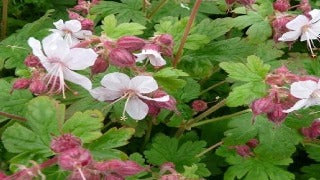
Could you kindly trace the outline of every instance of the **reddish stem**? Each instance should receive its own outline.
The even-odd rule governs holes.
[[[1,112],[0,110],[0,116],[3,116],[8,118],[11,119],[22,121],[24,122],[28,120],[27,119],[23,117],[11,114],[5,112]]]
[[[187,38],[189,34],[193,23],[199,8],[201,4],[202,0],[197,0],[194,5],[190,16],[184,32],[183,36],[181,40],[180,45],[174,60],[173,61],[173,67],[176,67],[180,61],[182,54],[184,46],[186,42]]]

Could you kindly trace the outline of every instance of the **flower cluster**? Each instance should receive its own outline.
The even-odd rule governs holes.
[[[253,152],[252,151],[253,149],[259,145],[259,141],[256,139],[252,139],[247,142],[247,143],[243,145],[239,145],[230,147],[231,149],[235,149],[237,154],[243,157],[247,157],[254,156]]]
[[[126,176],[130,176],[147,170],[147,168],[145,168],[132,161],[111,160],[100,162],[94,161],[90,152],[81,146],[81,140],[75,137],[70,134],[65,134],[52,140],[51,144],[51,148],[57,155],[58,161],[58,165],[63,169],[71,172],[69,179],[74,180],[81,179],[85,180],[86,179],[125,179]]]
[[[84,18],[92,6],[96,5],[99,1],[90,1],[79,0],[76,6],[68,10],[69,15],[71,20],[67,21],[60,20],[54,23],[55,29],[51,29],[52,34],[44,38],[41,42],[33,37],[29,38],[28,43],[32,50],[32,54],[27,57],[24,64],[29,67],[32,72],[31,78],[25,78],[17,79],[13,86],[13,89],[29,89],[33,94],[38,95],[46,94],[50,95],[55,94],[62,93],[64,99],[66,89],[78,94],[70,88],[65,81],[68,81],[81,86],[90,92],[93,97],[100,101],[116,102],[126,98],[122,119],[126,119],[125,111],[135,120],[141,120],[148,114],[155,116],[159,113],[161,108],[168,109],[174,111],[176,102],[174,98],[158,88],[158,84],[149,73],[145,72],[148,61],[155,68],[159,68],[167,64],[166,60],[162,56],[173,57],[173,36],[166,34],[156,35],[148,40],[143,39],[135,36],[124,36],[117,39],[112,39],[103,34],[99,37],[94,37],[92,32],[93,26],[89,28],[85,23],[90,20]],[[119,68],[127,68],[137,76],[130,79],[126,74],[120,73],[111,73],[106,75],[101,81],[103,87],[93,88],[91,80],[87,77],[74,71],[91,69],[91,75],[94,75],[105,72],[108,68],[110,64]],[[139,67],[136,64],[142,63],[146,59],[145,65]]]
[[[319,79],[313,76],[300,76],[292,73],[284,66],[274,70],[274,72],[268,75],[265,80],[271,87],[268,95],[262,98],[256,100],[252,102],[251,107],[252,111],[255,116],[262,114],[266,114],[269,120],[277,124],[279,124],[283,122],[287,116],[288,113],[301,108],[311,106],[316,104],[319,102],[315,96],[317,91],[317,83]],[[289,91],[288,86],[291,86]]]

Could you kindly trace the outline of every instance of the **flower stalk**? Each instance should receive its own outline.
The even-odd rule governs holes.
[[[2,15],[1,30],[1,39],[4,39],[6,37],[7,27],[8,10],[8,8],[9,0],[2,0]]]
[[[193,23],[199,8],[201,4],[202,0],[197,0],[194,5],[190,16],[188,21],[182,38],[176,55],[173,61],[173,67],[176,67],[180,61],[182,56],[183,50],[184,47],[187,40],[187,38],[189,34]]]
[[[168,0],[162,0],[151,12],[148,16],[147,14],[147,19],[152,19],[153,16],[166,4]]]
[[[28,120],[27,119],[23,117],[15,115],[0,111],[0,116],[2,116],[6,117],[10,119],[17,120],[24,122]]]

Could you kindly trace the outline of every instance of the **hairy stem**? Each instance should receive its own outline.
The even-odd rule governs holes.
[[[142,0],[142,11],[145,12],[146,10],[146,1],[144,0]]]
[[[3,4],[2,10],[2,14],[1,29],[1,39],[4,39],[6,37],[7,27],[8,10],[8,8],[9,0],[2,0],[2,6]]]
[[[193,23],[199,8],[201,4],[202,0],[196,0],[195,4],[194,5],[190,16],[188,21],[182,38],[176,55],[173,61],[173,67],[176,67],[180,61],[183,51],[184,46],[187,40],[187,38],[189,34]]]
[[[219,82],[215,84],[214,84],[208,88],[200,92],[200,96],[201,95],[219,86],[227,82],[228,81],[224,80],[220,82]]]
[[[163,0],[149,13],[151,14],[147,15],[147,19],[152,19],[152,18],[158,11],[159,10],[166,4],[168,0]]]
[[[200,126],[206,124],[214,122],[223,120],[227,119],[243,114],[250,112],[251,112],[251,109],[248,109],[241,111],[231,114],[215,118],[214,118],[207,120],[202,121],[195,123],[190,126],[191,128],[194,127]]]
[[[196,157],[200,157],[209,152],[217,147],[218,147],[223,144],[223,141],[221,141],[213,145],[206,149],[202,152],[197,155],[196,156]]]
[[[2,116],[6,117],[10,119],[22,121],[24,122],[28,120],[27,119],[23,117],[15,115],[0,111],[0,116]]]

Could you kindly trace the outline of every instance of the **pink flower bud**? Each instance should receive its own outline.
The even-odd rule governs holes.
[[[153,50],[159,52],[160,52],[161,47],[159,45],[155,44],[146,44],[143,48],[143,50]]]
[[[51,145],[50,146],[53,152],[54,151],[56,153],[60,153],[70,149],[81,147],[81,140],[77,137],[76,137],[71,134],[62,134],[64,135],[55,138],[51,141]]]
[[[318,137],[319,135],[320,137],[320,120],[318,119],[316,120],[312,123],[310,127],[305,127],[301,129],[302,134],[306,137],[312,139],[314,139]]]
[[[24,62],[25,65],[29,67],[39,67],[39,64],[41,67],[41,65],[40,61],[38,57],[31,54],[32,55],[27,56]]]
[[[86,18],[82,20],[81,21],[82,29],[84,30],[88,30],[92,31],[94,26],[94,22],[91,20]]]
[[[284,65],[282,65],[282,66],[274,70],[274,73],[277,74],[286,74],[290,73],[289,69]]]
[[[307,16],[310,16],[309,12],[311,11],[311,6],[309,2],[309,0],[301,0],[300,3],[299,9]]]
[[[194,102],[193,100],[192,107],[194,111],[199,112],[206,110],[208,107],[207,108],[207,103],[205,101],[201,100],[195,100]]]
[[[280,12],[284,12],[288,11],[288,10],[290,7],[290,2],[287,0],[275,0],[277,1],[273,3],[273,7],[275,11],[276,10]]]
[[[143,171],[146,170],[144,167],[142,167],[138,164],[132,161],[124,161],[118,160],[114,159],[116,160],[111,160],[103,162],[96,163],[94,164],[94,168],[99,171],[106,172],[112,172],[122,177],[133,175],[134,175]]]
[[[133,54],[132,54],[128,51],[124,49],[120,48],[116,48],[112,49],[109,55],[110,63],[116,66],[123,67],[131,67],[135,65],[135,58]]]
[[[163,34],[157,37],[157,42],[158,42],[160,46],[172,46],[173,44],[173,39],[172,35],[168,34]]]
[[[319,78],[314,76],[310,76],[308,75],[306,76],[300,76],[298,80],[296,81],[305,81],[309,80],[317,82],[319,81]]]
[[[47,91],[47,87],[45,83],[41,80],[35,79],[37,80],[33,80],[29,87],[29,89],[32,93],[37,95],[45,93]]]
[[[160,169],[166,169],[164,170],[171,169],[175,169],[175,164],[171,162],[165,162],[167,163],[163,163],[160,167]]]
[[[274,105],[273,101],[271,97],[267,97],[259,99],[258,99],[252,102],[251,107],[252,111],[254,115],[258,115],[271,112],[274,110]]]
[[[245,6],[250,6],[256,2],[256,0],[237,0],[237,2]]]
[[[137,51],[142,49],[145,45],[145,40],[142,39],[135,36],[124,36],[120,38],[119,38],[116,43],[116,47],[125,49],[131,52]]]
[[[105,72],[109,65],[107,61],[103,58],[100,55],[96,60],[93,66],[91,66],[91,73],[94,74],[98,74],[104,72]]]
[[[93,4],[97,4],[101,1],[99,0],[92,0],[91,3]]]
[[[149,109],[148,114],[149,115],[153,117],[159,116],[157,115],[159,114],[161,110],[154,101],[144,100],[144,101],[148,106]]]
[[[169,101],[163,102],[155,102],[158,107],[167,109],[173,111],[177,110],[176,109],[176,103],[177,103],[175,99],[171,96],[169,96]],[[154,92],[153,96],[154,98],[158,98],[168,95],[167,93],[161,90],[158,90]]]
[[[248,157],[253,155],[253,154],[250,147],[246,145],[237,145],[239,146],[235,146],[235,147],[237,154],[243,157]]]
[[[279,42],[278,40],[282,35],[283,34],[287,32],[288,30],[286,26],[286,25],[290,20],[291,22],[291,18],[286,16],[281,16],[283,17],[279,17],[272,21],[272,25],[274,33],[274,37],[273,37],[275,42]]]
[[[5,173],[1,172],[0,173],[0,180],[6,180],[4,179],[8,178]]]
[[[82,16],[77,13],[76,13],[72,11],[67,10],[69,18],[69,19],[74,20],[79,20],[83,18]]]
[[[170,174],[161,176],[161,180],[177,180],[186,179],[179,174],[177,173],[175,174]]]
[[[267,116],[269,120],[277,124],[279,124],[283,122],[287,116],[287,113],[282,112],[286,109],[284,109],[282,104],[276,103],[278,104],[274,104],[274,110],[271,112],[267,113]]]
[[[31,82],[31,80],[26,78],[19,78],[21,79],[16,79],[13,85],[13,89],[24,89],[28,88]]]
[[[62,152],[58,157],[58,164],[62,169],[69,170],[75,170],[88,165],[92,162],[92,157],[89,151],[86,150],[79,147],[70,149],[67,150]]]
[[[250,140],[245,144],[251,148],[254,148],[258,146],[259,142],[257,139],[252,139]]]

